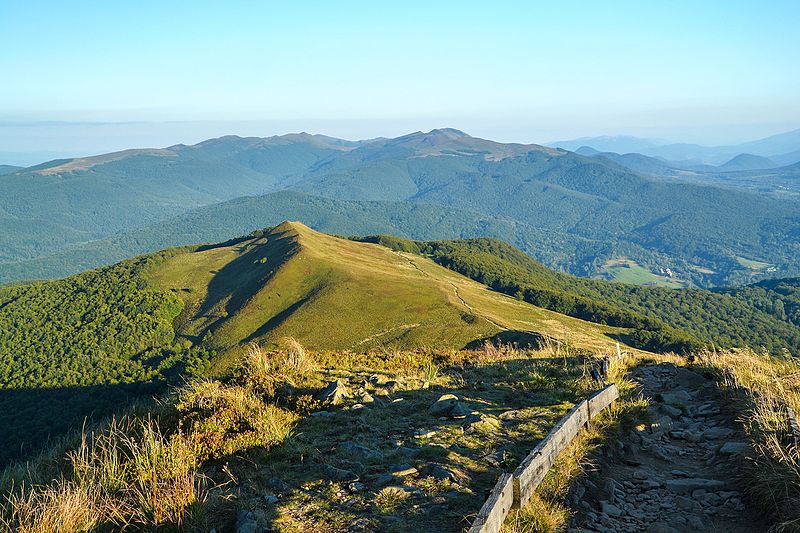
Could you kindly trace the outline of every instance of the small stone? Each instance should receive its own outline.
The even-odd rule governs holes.
[[[310,414],[311,417],[325,417],[332,416],[334,413],[327,411],[317,411]]]
[[[353,482],[348,485],[348,489],[352,492],[362,492],[367,489],[366,488],[366,487],[363,483],[359,482]]]
[[[649,533],[681,533],[680,531],[674,528],[667,524],[661,523],[657,523],[649,526],[646,532]]]
[[[449,480],[455,482],[457,481],[457,476],[449,469],[440,465],[436,464],[431,467],[429,475],[434,478],[440,480]]]
[[[366,518],[358,518],[351,521],[348,525],[348,533],[365,533],[375,531],[375,524],[373,520]]]
[[[726,438],[732,435],[734,431],[728,428],[722,427],[713,427],[708,429],[703,432],[703,437],[706,439],[719,439]]]
[[[267,480],[265,484],[270,489],[280,492],[285,492],[289,490],[290,486],[285,482],[279,478],[273,477]]]
[[[675,496],[675,503],[677,507],[683,510],[688,511],[692,510],[695,506],[695,502],[691,499],[684,496]]]
[[[264,494],[264,499],[267,504],[274,504],[278,502],[279,498],[273,495],[269,494]]]
[[[633,478],[639,480],[645,480],[649,478],[650,476],[645,472],[641,470],[635,470],[633,473]]]
[[[608,516],[615,517],[620,517],[623,513],[622,509],[608,502],[601,502],[601,507],[602,513]]]
[[[383,454],[378,451],[351,441],[346,441],[336,446],[337,452],[341,452],[351,456],[369,461],[377,461],[383,459]]]
[[[258,523],[255,515],[252,511],[246,510],[242,510],[237,514],[236,525],[236,533],[261,533],[262,529]]]
[[[727,442],[723,444],[719,451],[722,454],[730,455],[734,455],[739,454],[745,452],[748,448],[748,444],[744,442]]]
[[[681,410],[672,406],[668,404],[661,404],[660,409],[669,416],[673,418],[679,418],[682,414]]]
[[[378,475],[373,481],[372,484],[373,488],[379,488],[387,486],[400,481],[398,478],[393,475],[388,473]]]
[[[406,464],[402,464],[398,465],[393,465],[390,469],[390,473],[395,476],[400,477],[404,477],[416,474],[418,473],[418,470],[410,465]]]
[[[717,480],[698,478],[683,478],[679,479],[667,480],[665,483],[666,488],[671,491],[680,494],[691,494],[695,489],[716,490],[721,490],[725,488],[724,482]]]
[[[324,475],[330,479],[336,481],[357,481],[359,478],[359,476],[353,472],[349,470],[343,469],[338,468],[331,465],[323,465],[323,471]]]

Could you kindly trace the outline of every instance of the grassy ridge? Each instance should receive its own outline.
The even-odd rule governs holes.
[[[582,319],[633,329],[628,339],[629,343],[648,350],[686,352],[712,345],[727,347],[747,346],[764,347],[775,354],[787,350],[795,355],[800,354],[800,328],[765,310],[770,303],[784,307],[764,291],[772,282],[765,282],[761,291],[746,291],[729,293],[692,289],[669,289],[657,287],[643,287],[575,277],[550,270],[513,247],[493,239],[471,239],[460,241],[412,242],[385,236],[372,236],[362,240],[380,243],[392,248],[411,251],[429,256],[435,261],[504,293],[513,295],[539,306]],[[797,296],[784,282],[777,296],[787,302],[791,313]],[[760,295],[761,307],[753,303]]]
[[[248,343],[256,341],[274,347],[288,335],[313,348],[362,351],[379,348],[461,348],[480,340],[498,336],[546,336],[566,340],[579,347],[597,349],[613,347],[611,336],[625,332],[617,328],[593,324],[547,311],[497,293],[421,257],[318,233],[299,223],[285,223],[273,229],[255,233],[252,237],[173,256],[153,271],[150,277],[157,286],[180,296],[185,308],[177,321],[179,334],[194,342],[236,356]]]

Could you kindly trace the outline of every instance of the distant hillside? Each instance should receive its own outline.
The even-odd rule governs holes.
[[[792,236],[800,230],[800,207],[791,188],[782,189],[786,174],[775,168],[762,188],[731,172],[708,177],[717,187],[652,177],[659,161],[635,156],[620,156],[617,163],[605,157],[587,157],[537,145],[505,144],[472,137],[454,129],[443,129],[357,143],[303,134],[263,139],[226,137],[188,146],[176,146],[158,150],[135,150],[95,157],[57,161],[12,174],[0,181],[0,279],[13,280],[62,275],[168,245],[230,238],[252,227],[264,227],[285,218],[316,218],[315,227],[337,233],[393,232],[419,239],[491,235],[507,240],[551,266],[582,276],[602,273],[604,263],[626,257],[652,273],[669,268],[682,283],[708,286],[750,282],[766,275],[793,275],[800,264],[800,250]],[[304,194],[305,201],[293,208],[284,196],[265,196],[280,190]],[[769,265],[769,272],[742,266],[740,256]],[[234,222],[226,235],[221,220],[247,220],[248,227]],[[260,219],[247,212],[255,205],[264,218]],[[748,205],[748,217],[739,216],[740,205]],[[730,184],[740,184],[749,190],[732,190]],[[327,210],[331,202],[350,202]],[[269,200],[276,201],[271,215]],[[323,210],[314,215],[312,205]]]
[[[197,207],[248,195],[261,194],[285,187],[292,182],[292,177],[303,172],[315,163],[333,154],[351,148],[343,141],[308,135],[262,138],[224,137],[189,146],[178,145],[161,150],[132,150],[93,157],[56,161],[32,167],[0,181],[0,263],[31,259],[60,251],[66,246],[104,238],[120,232],[138,229]]]
[[[638,153],[671,161],[694,161],[698,164],[720,165],[739,154],[749,154],[766,157],[777,156],[797,151],[800,146],[800,129],[757,140],[733,145],[715,146],[704,146],[687,143],[672,143],[628,136],[582,138],[573,140],[550,143],[548,145],[574,151],[582,146],[589,147],[601,152],[630,153]],[[784,160],[777,164],[790,164],[799,160]]]
[[[22,170],[23,167],[21,167],[10,165],[0,165],[0,175],[5,175],[10,174],[17,171]]]
[[[800,326],[800,278],[784,278],[767,280],[741,288],[725,290],[725,292],[746,301],[752,306],[765,312],[780,320],[786,321],[795,326]]]
[[[777,166],[775,162],[766,157],[743,153],[736,156],[717,168],[722,171],[751,170],[766,169],[773,168]]]

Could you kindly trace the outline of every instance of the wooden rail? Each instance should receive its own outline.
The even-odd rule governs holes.
[[[512,474],[502,474],[489,497],[479,512],[468,533],[498,533],[510,509],[522,507],[528,502],[558,456],[578,434],[580,429],[588,425],[589,421],[613,403],[619,396],[619,392],[615,384],[606,387],[579,403],[564,416],[541,442],[533,449]]]

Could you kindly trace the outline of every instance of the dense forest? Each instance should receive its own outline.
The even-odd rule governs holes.
[[[418,240],[494,237],[509,242],[548,266],[583,277],[603,273],[606,261],[624,257],[651,271],[669,268],[681,282],[702,287],[744,285],[771,275],[796,276],[800,255],[799,201],[747,190],[653,178],[604,158],[595,158],[533,145],[504,144],[476,138],[454,130],[435,130],[394,138],[353,143],[319,136],[293,135],[265,139],[225,137],[192,145],[156,150],[134,150],[73,161],[58,161],[5,174],[0,180],[0,282],[62,276],[170,246],[222,240],[284,220],[302,220],[315,229],[340,234],[388,233]],[[740,206],[748,205],[747,216],[741,216]]]
[[[388,236],[370,236],[362,240],[380,243],[395,249],[426,255],[438,263],[483,283],[497,290],[545,308],[594,322],[630,328],[634,331],[628,341],[644,349],[682,352],[694,350],[700,347],[727,347],[742,346],[763,347],[776,354],[786,350],[795,355],[800,354],[800,329],[771,310],[775,306],[788,307],[790,315],[797,312],[798,295],[797,286],[771,281],[736,291],[716,292],[699,289],[673,289],[638,286],[576,277],[550,270],[523,253],[502,241],[483,238],[458,241],[408,241]],[[782,293],[782,301],[766,294],[767,287],[772,287],[772,293]]]
[[[800,278],[785,278],[783,279],[765,280],[755,284],[741,288],[725,290],[723,292],[748,302],[752,306],[781,320],[786,321],[796,326],[800,326]]]
[[[150,289],[144,274],[148,268],[172,252],[164,252],[127,261],[111,267],[91,271],[62,280],[0,288],[0,428],[0,463],[16,456],[19,451],[33,443],[39,444],[71,427],[79,426],[84,417],[101,416],[125,402],[161,389],[168,382],[186,373],[202,373],[209,355],[201,350],[187,348],[176,342],[172,322],[181,310],[182,303],[175,295]]]

